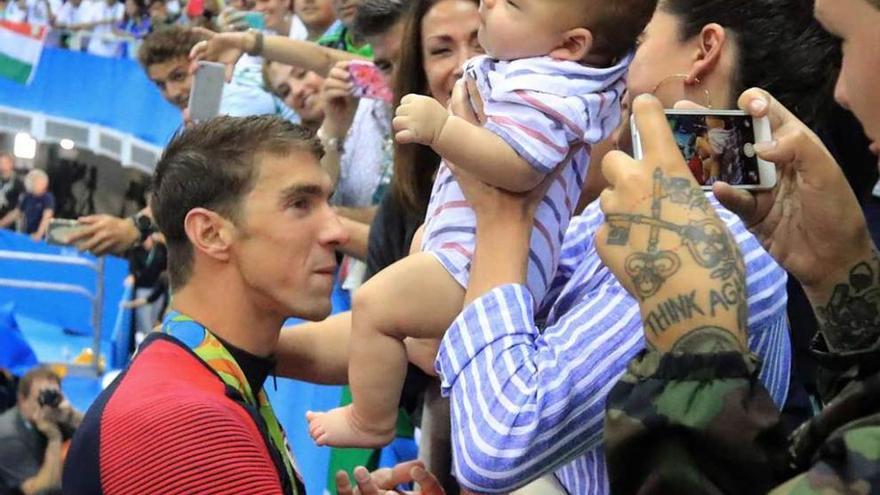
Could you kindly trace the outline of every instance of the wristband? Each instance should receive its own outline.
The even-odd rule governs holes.
[[[264,36],[262,32],[257,30],[252,29],[247,32],[253,33],[255,37],[254,44],[246,53],[251,56],[259,56],[262,54],[264,42]]]

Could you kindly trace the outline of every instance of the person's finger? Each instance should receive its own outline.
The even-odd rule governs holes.
[[[207,40],[211,39],[217,34],[212,31],[208,29],[201,27],[194,27],[189,28],[193,33]]]
[[[345,471],[341,470],[336,473],[335,478],[335,482],[338,495],[353,495],[353,491],[350,479]]]
[[[347,82],[351,80],[351,75],[347,69],[338,67],[334,67],[328,74],[326,81],[343,81]]]
[[[92,224],[100,220],[101,220],[102,216],[100,215],[90,215],[86,216],[82,216],[76,219],[78,223],[87,225]]]
[[[391,468],[389,475],[389,479],[385,480],[380,486],[384,488],[390,489],[401,484],[413,481],[412,470],[416,468],[424,468],[424,463],[420,460],[414,460],[397,464]]]
[[[713,193],[720,203],[726,208],[739,216],[744,221],[747,226],[754,224],[757,220],[758,201],[755,193],[745,190],[735,188],[724,182],[717,182],[713,184]]]
[[[358,489],[361,495],[379,495],[379,489],[373,479],[368,470],[362,466],[357,466],[353,472]]]
[[[417,137],[414,131],[407,129],[403,129],[395,134],[395,140],[400,144],[411,144],[417,142]]]
[[[689,100],[680,100],[674,104],[674,109],[679,110],[705,110],[708,108],[704,106]]]
[[[225,80],[228,84],[232,81],[234,70],[234,64],[226,64],[225,67]]]
[[[633,111],[640,138],[644,158],[648,161],[662,166],[683,162],[683,158],[679,149],[673,138],[672,132],[662,105],[658,99],[651,95],[644,94],[637,97],[633,103]]]
[[[207,50],[208,41],[203,40],[196,43],[191,49],[189,53],[189,58],[194,61],[200,60],[204,58]]]
[[[637,166],[635,161],[624,152],[616,150],[612,150],[606,154],[601,163],[601,170],[603,175],[611,187],[615,187],[618,182],[620,177],[627,169]]]
[[[93,224],[93,220],[89,220],[88,222],[80,222],[88,226],[83,228],[74,230],[68,235],[67,239],[69,243],[74,244],[80,241],[91,237],[99,230],[101,226]]]
[[[614,189],[606,188],[600,193],[599,197],[600,209],[606,216],[613,213],[617,212],[615,196]]]
[[[444,491],[438,480],[422,466],[415,466],[410,471],[410,476],[412,480],[419,484],[420,492],[423,495],[444,495]]]
[[[742,93],[738,100],[738,105],[740,109],[748,113],[754,117],[762,117],[767,116],[770,121],[771,129],[774,131],[785,124],[796,118],[789,110],[765,90],[758,88],[751,88]]]

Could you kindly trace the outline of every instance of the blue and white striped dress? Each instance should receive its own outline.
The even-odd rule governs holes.
[[[570,223],[562,248],[561,259],[549,292],[537,307],[528,290],[519,284],[498,287],[469,304],[446,333],[436,363],[444,393],[451,397],[452,435],[454,471],[462,486],[480,493],[506,493],[552,471],[570,494],[609,494],[602,440],[603,417],[606,397],[631,360],[645,346],[638,304],[625,290],[599,258],[593,240],[604,219],[596,201]],[[777,405],[783,405],[788,391],[791,357],[786,311],[786,274],[752,236],[737,216],[722,208],[710,194],[710,200],[735,237],[745,259],[749,313],[749,348],[764,360],[760,378]],[[547,321],[538,327],[535,321]]]
[[[476,81],[485,115],[484,127],[499,136],[540,173],[547,174],[559,167],[564,168],[537,210],[529,258],[528,285],[536,299],[541,300],[549,285],[558,262],[562,239],[580,195],[590,160],[590,145],[606,139],[619,123],[621,95],[625,86],[625,78],[631,56],[610,68],[591,68],[575,62],[553,60],[547,56],[503,62],[482,55],[466,63],[465,74]],[[446,269],[463,287],[467,287],[469,268],[474,246],[475,218],[449,168],[443,162],[438,172],[427,211],[422,251],[433,253]]]

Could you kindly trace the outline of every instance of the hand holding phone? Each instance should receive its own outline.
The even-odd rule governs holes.
[[[199,122],[218,116],[225,78],[225,65],[221,63],[199,61],[191,88],[188,109],[189,118],[194,122]]]
[[[393,98],[393,94],[386,81],[384,75],[379,68],[375,66],[372,62],[366,61],[356,60],[349,63],[348,68],[353,86],[352,95],[358,98],[380,99],[390,104]]]
[[[711,191],[713,182],[723,181],[739,189],[770,189],[776,185],[776,164],[758,158],[754,148],[755,143],[772,140],[769,119],[765,118],[754,118],[742,111],[728,110],[666,110],[665,113],[677,144],[694,176],[703,189]],[[633,116],[631,120],[631,127],[634,157],[638,160],[643,159],[640,136]]]
[[[65,219],[52,219],[49,224],[46,233],[46,242],[55,245],[70,245],[70,236],[82,229],[86,226],[75,220]]]

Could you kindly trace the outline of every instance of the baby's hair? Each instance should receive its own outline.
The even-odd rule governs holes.
[[[614,60],[621,58],[634,49],[637,40],[652,17],[656,9],[658,0],[578,0],[577,4],[586,9],[586,27],[590,30],[593,36],[593,45],[590,51],[592,54],[601,55]]]

